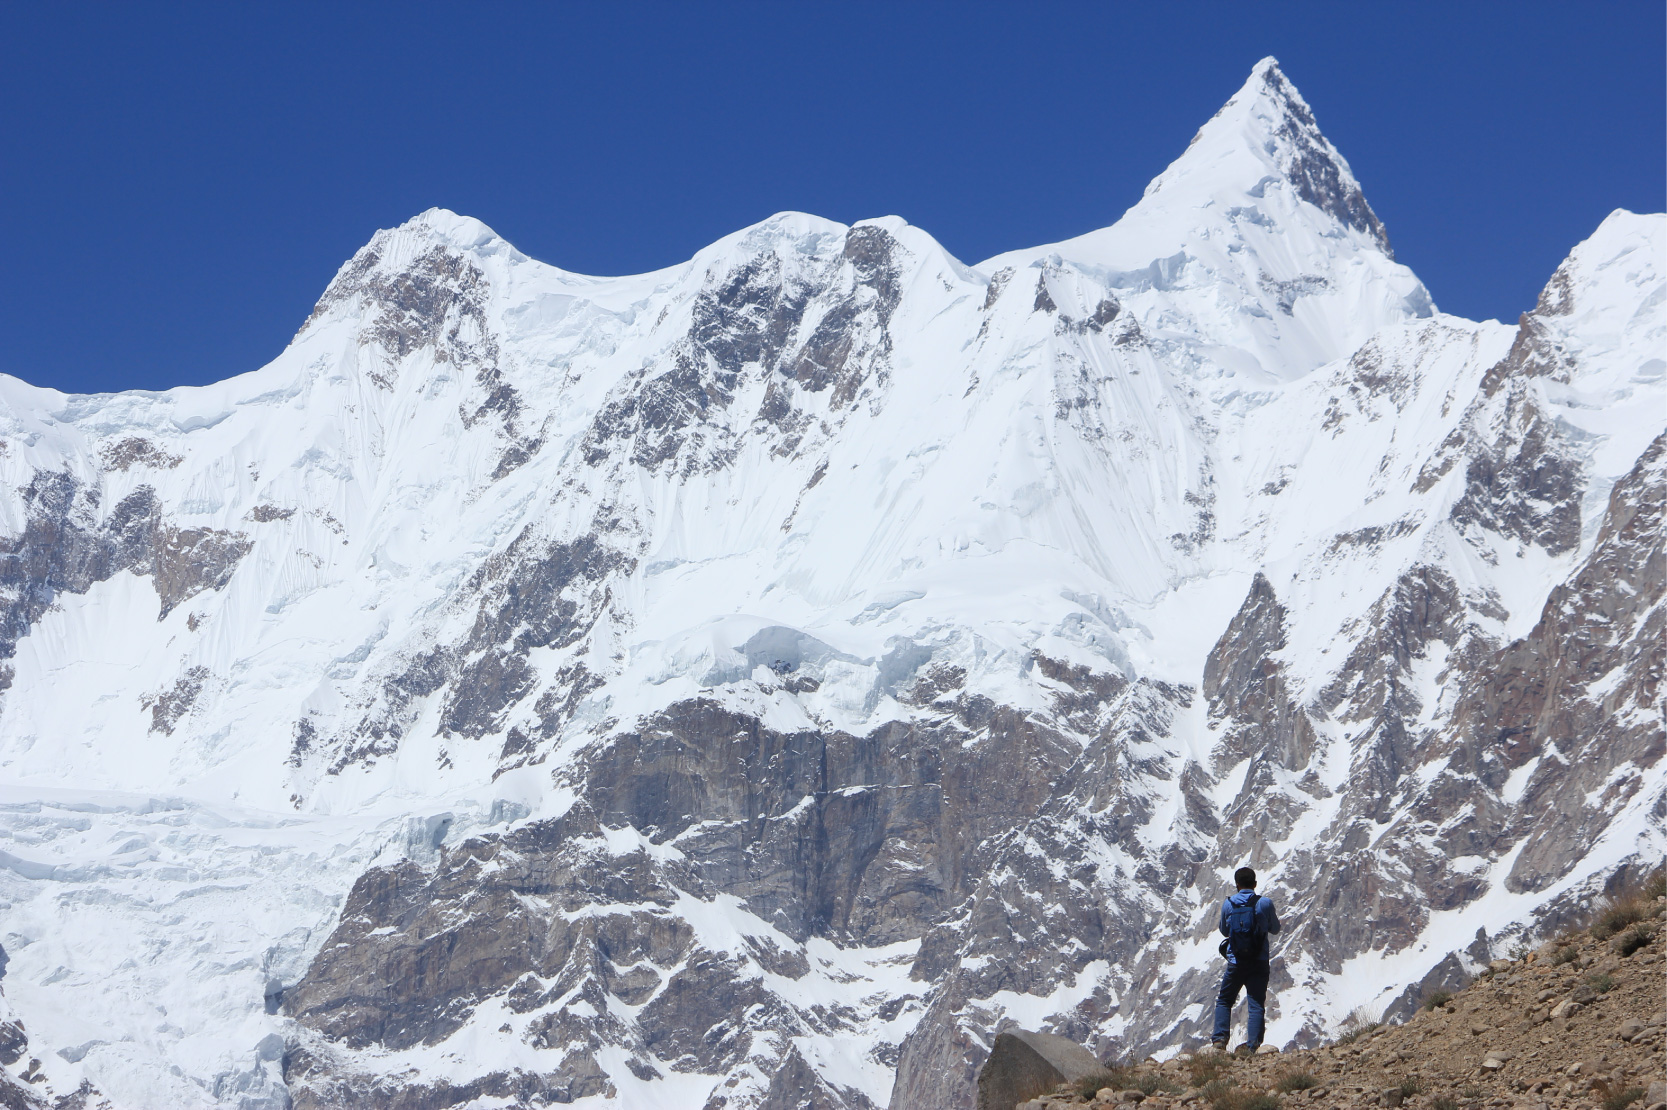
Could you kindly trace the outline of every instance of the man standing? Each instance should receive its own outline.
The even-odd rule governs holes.
[[[1261,1045],[1264,1034],[1264,1007],[1270,969],[1270,936],[1282,929],[1272,900],[1255,893],[1257,876],[1251,867],[1241,867],[1234,873],[1237,892],[1222,903],[1219,928],[1225,939],[1220,948],[1227,961],[1216,1004],[1212,1046],[1224,1050],[1228,1043],[1232,1012],[1241,988],[1246,990],[1249,1010],[1247,1041],[1240,1051],[1253,1052]]]

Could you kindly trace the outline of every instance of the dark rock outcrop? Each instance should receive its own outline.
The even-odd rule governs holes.
[[[552,1056],[537,1082],[580,1098],[586,1082],[603,1083],[594,1052],[615,1044],[686,1070],[720,1073],[738,1067],[770,1041],[852,1023],[858,1015],[795,1010],[761,987],[760,973],[800,978],[809,970],[801,943],[818,936],[853,944],[883,944],[918,935],[967,894],[985,871],[980,849],[1008,826],[1007,814],[1039,809],[1057,777],[1075,760],[1074,745],[1043,725],[985,704],[948,704],[940,722],[920,727],[890,725],[867,736],[775,732],[710,702],[680,705],[588,754],[575,792],[585,800],[563,817],[441,849],[431,869],[410,861],[368,872],[355,884],[336,928],[303,979],[283,995],[283,1009],[320,1037],[293,1058],[288,1078],[302,1106],[373,1095],[372,1077],[353,1078],[352,1050],[436,1044],[464,1026],[481,1002],[500,997],[519,1018],[515,1035]],[[688,897],[709,903],[721,896],[740,897],[750,913],[783,935],[787,948],[756,939],[740,952],[711,947],[676,909]],[[420,1105],[447,1106],[476,1096],[462,1089],[426,1092]],[[829,1107],[863,1107],[865,1097],[828,1088],[820,1097]],[[610,1000],[639,1009],[630,1024],[578,1016],[611,1013]],[[964,743],[973,727],[984,734],[978,746]]]
[[[79,594],[125,570],[151,577],[160,601],[159,620],[200,592],[222,589],[252,545],[244,534],[205,528],[180,528],[168,520],[152,487],[140,486],[105,513],[101,511],[102,494],[67,472],[38,471],[19,495],[27,513],[21,533],[0,538],[0,660],[13,657],[18,642],[63,593]],[[9,665],[0,674],[10,677]]]
[[[1092,1052],[1065,1037],[1013,1028],[998,1035],[978,1075],[976,1110],[1012,1110],[1018,1104],[1050,1091],[1059,1083],[1071,1083],[1102,1070],[1103,1066]]]
[[[1276,65],[1263,70],[1262,79],[1267,93],[1279,107],[1281,124],[1276,134],[1290,144],[1291,154],[1281,168],[1303,199],[1332,215],[1345,225],[1368,235],[1387,253],[1392,254],[1386,230],[1353,180],[1342,157],[1320,131],[1311,110]]]

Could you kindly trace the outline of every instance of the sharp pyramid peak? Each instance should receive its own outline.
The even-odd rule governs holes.
[[[1198,177],[1217,178],[1222,171],[1217,165],[1228,154],[1248,154],[1289,183],[1301,198],[1374,241],[1387,254],[1392,254],[1385,228],[1369,205],[1345,158],[1321,132],[1310,106],[1280,68],[1278,61],[1270,55],[1257,62],[1244,84],[1197,133],[1185,153],[1148,186],[1148,195],[1173,188],[1181,181]]]

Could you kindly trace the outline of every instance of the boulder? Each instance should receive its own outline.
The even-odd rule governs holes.
[[[1103,1065],[1088,1049],[1066,1038],[1051,1034],[1021,1030],[1012,1030],[998,1035],[979,1073],[977,1083],[977,1110],[1015,1110],[1016,1106],[1052,1090],[1060,1083],[1075,1083],[1086,1076],[1104,1070]]]

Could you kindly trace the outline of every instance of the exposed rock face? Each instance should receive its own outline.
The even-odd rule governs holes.
[[[1437,315],[1304,102],[1270,60],[1116,227],[968,268],[900,219],[845,225],[784,213],[651,276],[591,279],[532,262],[477,222],[436,210],[378,236],[339,272],[290,348],[272,366],[207,390],[70,399],[12,388],[0,413],[0,772],[10,971],[81,1022],[51,1045],[53,1099],[86,1080],[149,1102],[258,1107],[550,1105],[584,1100],[731,1110],[972,1110],[989,1051],[1018,1026],[1063,1035],[1108,1058],[1176,1047],[1200,1036],[1217,974],[1216,907],[1234,867],[1251,862],[1282,911],[1270,1038],[1311,1045],[1360,1003],[1399,1011],[1572,914],[1604,884],[1666,847],[1662,716],[1664,220],[1617,213],[1571,255],[1517,329]],[[145,929],[75,945],[76,910],[115,906]],[[183,937],[216,938],[239,957],[180,956]],[[219,799],[215,813],[158,810],[187,795]],[[159,993],[189,997],[156,1017],[133,1007]]]
[[[180,528],[169,523],[153,488],[140,486],[103,513],[99,489],[83,485],[70,472],[37,472],[18,496],[26,515],[20,534],[0,537],[0,658],[11,658],[18,642],[63,593],[84,594],[90,587],[124,571],[152,577],[160,603],[159,619],[203,591],[223,589],[251,544],[239,533],[203,528]]]
[[[1452,769],[1502,791],[1515,775],[1522,804],[1507,816],[1498,835],[1504,843],[1524,842],[1505,884],[1512,890],[1540,891],[1566,873],[1583,846],[1601,838],[1614,813],[1645,787],[1645,773],[1663,759],[1662,682],[1667,649],[1667,565],[1663,551],[1664,506],[1667,502],[1667,436],[1658,436],[1630,473],[1612,488],[1604,520],[1591,552],[1571,579],[1553,589],[1533,630],[1485,661],[1455,707],[1452,728],[1466,743],[1456,743]]]
[[[576,1098],[608,1086],[594,1054],[625,1039],[649,1071],[657,1058],[679,1070],[721,1075],[764,1064],[808,1031],[837,1031],[873,1037],[869,1053],[885,1058],[884,1024],[914,1005],[900,997],[884,1021],[842,1007],[796,1006],[760,986],[761,975],[797,981],[829,974],[815,962],[817,937],[868,948],[911,940],[963,899],[983,870],[978,850],[1007,826],[1003,814],[1034,810],[1077,753],[1059,734],[1021,717],[957,708],[933,726],[887,727],[865,737],[775,732],[711,702],[677,705],[593,753],[574,792],[586,800],[563,817],[440,850],[432,871],[408,861],[362,876],[344,907],[340,924],[305,977],[284,995],[285,1012],[345,1048],[399,1050],[442,1043],[471,1021],[481,1004],[500,997],[532,1043],[564,1051],[537,1088]],[[714,907],[743,904],[756,932],[731,949],[716,949],[687,923],[691,898]],[[291,1085],[330,1106],[331,1091],[366,1091],[318,1062],[325,1048],[311,1048],[291,1060]],[[612,1012],[621,1004],[639,1010],[598,1030],[585,1014]],[[872,1106],[866,1095],[829,1090],[829,1106]],[[437,1106],[476,1097],[461,1088],[424,1095]],[[757,1097],[775,1098],[780,1076]]]
[[[1306,712],[1295,701],[1276,655],[1286,647],[1285,632],[1286,615],[1265,575],[1257,573],[1247,599],[1205,662],[1202,687],[1213,720],[1231,720],[1235,732],[1225,737],[1217,750],[1219,763],[1229,765],[1265,751],[1273,757],[1273,765],[1290,772],[1302,772],[1314,754],[1316,739]]]
[[[1371,208],[1340,154],[1320,132],[1309,106],[1276,66],[1264,66],[1259,73],[1266,92],[1280,104],[1282,122],[1276,134],[1290,144],[1282,168],[1303,199],[1335,217],[1340,223],[1369,235],[1387,253],[1391,253],[1386,229]]]

